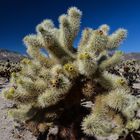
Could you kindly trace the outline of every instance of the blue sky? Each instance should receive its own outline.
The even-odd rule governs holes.
[[[22,41],[23,37],[28,34],[35,33],[35,26],[39,23],[44,19],[48,18],[53,20],[56,26],[58,26],[58,16],[66,11],[69,7],[74,6],[78,7],[83,13],[82,19],[81,30],[86,27],[96,28],[100,25],[105,23],[110,26],[112,32],[118,28],[122,27],[128,30],[128,37],[126,41],[121,45],[120,49],[126,52],[140,52],[140,0],[0,0],[0,48],[17,51],[17,52],[24,53],[26,52],[26,48]],[[80,33],[77,39],[76,38],[75,45],[76,45],[80,37]]]

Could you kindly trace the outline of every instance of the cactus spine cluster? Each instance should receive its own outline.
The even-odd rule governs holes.
[[[110,57],[109,52],[118,48],[127,35],[127,31],[121,28],[109,35],[109,26],[105,24],[96,29],[87,28],[83,30],[80,42],[77,48],[73,48],[73,42],[79,31],[82,12],[75,7],[68,8],[67,14],[64,14],[59,17],[59,28],[56,28],[51,20],[46,19],[36,27],[37,34],[32,34],[25,37],[24,42],[27,47],[27,52],[32,59],[25,59],[21,62],[22,70],[18,73],[12,75],[11,82],[11,87],[3,90],[3,93],[6,98],[12,100],[16,103],[17,107],[9,110],[9,114],[17,120],[24,121],[32,121],[37,122],[42,129],[38,129],[41,131],[45,129],[49,129],[55,125],[65,125],[64,122],[70,123],[80,114],[81,100],[90,100],[93,104],[90,113],[83,115],[83,118],[79,125],[81,125],[81,130],[85,135],[107,137],[116,134],[119,136],[124,135],[139,128],[140,124],[140,120],[137,116],[137,112],[140,106],[140,99],[132,95],[126,80],[124,77],[115,75],[106,71],[119,62],[123,53],[121,51],[117,51]],[[45,56],[41,51],[42,47],[46,52]]]

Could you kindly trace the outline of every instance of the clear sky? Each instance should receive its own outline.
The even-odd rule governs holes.
[[[81,30],[86,27],[96,28],[100,25],[105,23],[109,25],[111,29],[111,32],[115,30],[120,27],[122,27],[128,30],[128,37],[126,41],[121,45],[120,49],[126,52],[140,52],[140,0],[0,0],[0,48],[4,48],[9,50],[13,50],[22,53],[26,53],[26,48],[22,41],[23,37],[28,34],[35,33],[35,26],[39,23],[44,19],[48,18],[53,20],[56,26],[58,26],[58,16],[66,11],[69,7],[74,6],[78,7],[83,13],[82,19]],[[80,33],[76,40],[75,45],[77,44],[79,37],[80,39]]]

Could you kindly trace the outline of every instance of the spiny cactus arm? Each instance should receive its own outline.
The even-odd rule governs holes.
[[[18,82],[18,86],[20,86],[26,90],[30,95],[31,96],[35,97],[39,95],[46,90],[47,87],[48,89],[48,83],[49,77],[45,76],[43,78],[43,75],[38,75],[40,76],[36,76],[36,78],[32,80],[33,79],[28,77],[27,79],[26,77],[24,78],[19,79]]]
[[[67,63],[63,66],[63,70],[65,74],[66,74],[69,79],[76,79],[74,78],[78,77],[79,73],[78,68],[76,65],[76,63]]]
[[[105,96],[104,100],[103,100],[105,104],[106,105],[110,108],[112,108],[114,110],[121,112],[122,118],[128,121],[126,122],[128,123],[130,121],[133,119],[135,120],[136,116],[139,106],[139,99],[138,99],[134,96],[129,94],[130,91],[126,91],[128,90],[124,88],[118,88],[109,92],[107,96]],[[128,130],[127,125],[126,123],[126,127]]]
[[[11,81],[16,88],[15,93],[13,99],[15,101],[24,104],[22,103],[26,103],[30,102],[33,103],[39,94],[40,94],[45,91],[46,88],[48,87],[47,80],[49,80],[49,73],[47,70],[47,74],[46,76],[46,71],[43,71],[43,68],[40,72],[40,64],[38,67],[38,63],[35,63],[35,65],[33,65],[28,69],[24,67],[20,73],[14,74],[13,72],[12,76],[13,74]],[[31,63],[34,64],[34,62]],[[36,77],[33,76],[37,75],[36,76]],[[7,95],[9,95],[8,93]]]
[[[50,90],[46,90],[45,92],[38,97],[38,106],[44,108],[46,108],[56,104],[63,99],[64,99],[67,94],[67,92],[63,92]]]
[[[80,52],[84,50],[86,48],[91,36],[92,30],[93,29],[87,28],[83,30],[82,35],[80,42],[78,46],[78,51]]]
[[[89,50],[93,52],[98,53],[98,54],[106,49],[107,44],[108,40],[108,36],[101,30],[93,30],[92,33],[91,37],[88,44]]]
[[[100,26],[99,29],[99,30],[103,31],[105,35],[108,35],[110,28],[107,24],[104,24]]]
[[[25,121],[31,119],[36,113],[36,109],[29,105],[21,105],[19,108],[15,109],[11,109],[8,111],[8,115],[12,117],[16,120],[21,121]]]
[[[115,125],[113,132],[117,133],[117,131],[121,131],[117,129],[125,128],[124,127],[125,123],[124,125],[125,120],[121,113],[113,109],[110,109],[108,106],[108,113],[106,113],[106,117],[110,119],[111,120],[113,125]]]
[[[36,90],[38,93],[39,94],[43,93],[46,89],[47,87],[48,89],[48,85],[47,81],[48,83],[47,76],[45,80],[42,78],[38,78],[40,77],[36,78],[35,83],[34,81],[34,86]]]
[[[112,66],[116,65],[117,64],[121,61],[121,58],[123,54],[121,51],[117,51],[112,55],[114,56],[109,57],[105,60],[103,62],[99,62],[101,63],[99,66],[99,68],[101,71],[107,69]]]
[[[79,52],[77,58],[77,63],[80,75],[81,74],[89,77],[94,74],[97,69],[97,67],[96,56],[95,58],[91,52],[91,54],[88,52]]]
[[[27,77],[33,79],[31,80],[36,81],[36,79],[41,78],[45,80],[48,80],[49,76],[50,78],[50,74],[49,72],[52,66],[52,63],[48,68],[48,66],[40,64],[40,62],[38,62],[35,60],[29,60],[32,61],[28,63],[28,62],[27,60],[24,64],[22,61],[23,64],[22,69],[19,73],[18,75],[23,77]]]
[[[113,113],[115,117],[112,121],[113,116],[112,118],[109,118],[109,116],[106,116],[106,118],[102,118],[98,117],[93,114],[91,114],[84,118],[83,122],[82,123],[82,129],[86,135],[98,137],[102,137],[104,139],[108,137],[113,134],[116,134],[117,139],[120,135],[122,135],[125,129],[124,130],[123,119],[119,116],[121,115],[117,115],[115,116],[115,114],[116,113]],[[108,114],[109,112],[111,110],[108,110]]]
[[[40,27],[44,27],[42,28],[46,30],[54,29],[54,25],[53,21],[49,19],[46,19],[44,20],[39,24],[36,26],[36,31],[40,36]]]
[[[49,107],[56,104],[56,103],[64,98],[65,97],[61,95],[62,97],[61,98],[59,97],[60,95],[56,93],[55,93],[52,91],[45,91],[45,93],[44,93],[38,97],[38,106],[43,107],[41,108]]]
[[[69,48],[67,49],[72,50],[73,44],[73,40],[71,31],[70,24],[68,20],[68,15],[61,15],[59,18],[60,28],[59,26],[60,30],[60,36],[59,40],[61,45],[65,48]]]
[[[40,49],[43,48],[44,48],[43,43],[40,37],[36,35],[29,35],[24,38],[24,42],[27,47],[27,52],[31,57],[40,62],[40,63],[45,65],[49,67],[52,63],[52,61],[50,60],[48,60],[48,58],[42,54]]]
[[[20,76],[17,81],[18,86],[20,86],[24,89],[29,90],[27,91],[33,90],[34,86],[34,82],[31,78],[27,77],[23,76],[25,77],[21,76]]]
[[[125,78],[123,77],[117,76],[113,74],[111,74],[105,71],[105,72],[102,73],[98,79],[98,82],[106,89],[115,89],[119,87],[120,89],[120,87],[124,87],[128,89],[130,88],[127,86],[127,82]]]
[[[124,128],[125,126],[124,121],[124,117],[119,113],[117,109],[115,111],[114,107],[111,111],[111,109],[106,102],[110,102],[104,98],[106,98],[106,94],[108,95],[107,93],[103,95],[98,95],[95,99],[95,104],[93,105],[91,114],[86,117],[82,123],[82,128],[86,134],[90,135],[91,136],[100,136],[105,137],[109,136],[114,133],[118,135],[118,136],[122,134],[125,128]],[[116,102],[115,103],[117,106]]]
[[[128,90],[127,92],[126,89],[122,88],[118,88],[114,90],[113,90],[110,92],[108,94],[105,98],[104,101],[109,107],[115,110],[122,111],[124,108],[124,106],[127,102],[128,101],[126,97],[128,96],[128,92],[127,94]]]
[[[2,96],[9,100],[13,100],[15,91],[15,88],[13,87],[9,88],[6,88],[2,90],[2,92],[1,96]]]
[[[47,107],[48,107],[57,103],[61,100],[64,99],[70,89],[72,85],[72,84],[69,79],[65,76],[61,74],[60,73],[59,77],[52,79],[51,78],[51,82],[50,80],[51,88],[50,86],[47,90],[46,88],[46,91],[38,97],[38,102],[39,106],[44,107],[42,108]]]
[[[110,50],[118,48],[119,46],[127,36],[127,30],[121,28],[119,29],[114,33],[112,34],[108,37],[108,43],[107,47],[109,50],[112,49]]]
[[[126,128],[131,131],[134,131],[139,129],[140,125],[140,119],[131,119],[133,120],[129,120],[126,125]]]
[[[58,64],[54,65],[51,69],[51,70],[50,74],[53,75],[58,75],[63,73],[63,66],[61,64]]]
[[[127,103],[125,107],[123,108],[122,113],[127,119],[128,120],[132,120],[130,119],[136,118],[140,105],[139,103],[140,99],[132,95],[129,95],[125,98],[127,99]]]
[[[130,120],[136,117],[135,115],[136,115],[136,113],[138,108],[136,110],[135,109],[134,110],[132,105],[131,106],[129,104],[127,104],[129,107],[124,108],[124,110],[122,110],[122,113],[124,117],[126,118],[127,120]],[[132,108],[131,108],[132,107]]]
[[[77,35],[79,31],[81,18],[82,14],[82,12],[78,9],[76,7],[72,7],[68,9],[68,17],[71,28],[72,36],[72,37],[74,40]]]
[[[44,87],[38,85],[37,87],[36,85],[36,81],[35,83],[29,78],[25,78],[27,77],[22,78],[18,77],[16,80],[15,84],[11,88],[7,89],[6,94],[5,92],[5,97],[8,99],[15,101],[18,105],[20,103],[22,104],[26,104],[24,103],[29,104],[35,102],[36,99],[39,93]],[[38,90],[36,89],[40,88],[42,89],[40,90],[40,89]]]
[[[66,15],[64,14],[59,17],[60,27],[60,36],[59,40],[62,46],[69,49],[71,52],[72,50],[74,40],[78,33],[80,25],[81,13],[82,12],[75,7],[71,7],[70,9],[69,7],[68,14]]]
[[[31,61],[31,62],[28,63],[30,64],[23,64],[22,69],[20,73],[23,77],[25,77],[23,76],[33,79],[37,78],[34,76],[36,75],[37,77],[39,73],[41,68],[43,68],[43,67],[39,62],[35,61]]]
[[[112,131],[112,127],[110,122],[109,124],[109,122],[102,119],[95,115],[91,114],[86,117],[84,119],[82,123],[82,129],[86,135],[93,136],[101,136],[105,137],[109,136]]]
[[[20,80],[18,84],[20,84],[17,86],[20,86],[25,89],[27,93],[29,93],[28,97],[29,96],[31,96],[36,97],[41,94],[41,93],[45,91],[46,88],[48,88],[48,85],[47,80],[45,80],[41,78],[37,77],[35,80],[35,81],[32,82],[30,81],[31,82],[25,81],[21,79],[21,82]],[[27,84],[24,84],[24,82],[27,82]]]
[[[29,36],[25,36],[23,40],[25,44],[26,45],[28,50],[27,50],[29,55],[34,58],[36,57],[36,53],[37,54],[39,49],[43,47],[43,43],[41,39],[40,40],[39,36],[35,35],[27,35]]]
[[[118,30],[113,34],[109,36],[106,35],[108,35],[109,27],[110,26],[105,25],[101,25],[103,26],[100,26],[98,30],[96,30],[92,31],[92,34],[90,40],[88,44],[89,50],[94,52],[99,53],[105,50],[106,49],[116,49],[120,44],[126,37],[127,35],[127,31],[123,29],[120,29]]]
[[[38,35],[42,38],[41,35],[42,37],[40,30],[43,29],[46,31],[52,32],[51,33],[54,37],[54,38],[58,39],[60,37],[60,33],[59,29],[55,27],[52,21],[48,19],[45,20],[41,22],[41,23],[36,26],[36,30]]]
[[[65,48],[61,46],[59,42],[58,37],[56,37],[54,30],[48,29],[47,30],[45,29],[41,26],[39,27],[39,31],[43,40],[44,40],[44,46],[48,53],[49,53],[50,57],[52,57],[59,61],[64,57],[68,57],[69,59],[73,60],[72,54]]]
[[[5,91],[3,91],[3,93],[6,99],[15,101],[15,103],[20,104],[26,104],[24,103],[31,104],[29,103],[34,102],[35,97],[32,96],[34,95],[30,95],[27,91],[26,93],[26,90],[21,87],[18,87],[18,89],[13,88],[15,87],[11,87],[9,88]]]

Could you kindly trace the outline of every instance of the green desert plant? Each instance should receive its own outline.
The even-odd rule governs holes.
[[[12,62],[8,60],[6,62],[4,61],[0,61],[0,76],[3,77],[7,78],[9,80],[12,73],[17,72],[19,72],[21,68],[20,67],[20,63],[16,62]]]
[[[11,87],[4,89],[3,93],[6,98],[15,102],[17,107],[10,109],[8,114],[14,117],[16,120],[27,123],[28,125],[33,124],[32,126],[42,133],[48,132],[49,135],[52,128],[57,127],[57,139],[72,139],[70,140],[83,139],[89,137],[102,137],[106,138],[110,136],[116,136],[116,139],[138,129],[140,125],[140,120],[137,113],[140,105],[140,99],[136,96],[132,95],[126,79],[122,76],[118,76],[107,72],[109,68],[117,64],[121,59],[123,53],[120,51],[116,51],[112,56],[108,55],[110,51],[118,48],[127,35],[127,31],[125,29],[121,28],[109,35],[109,26],[105,24],[96,29],[87,28],[83,30],[80,42],[77,48],[73,48],[73,42],[79,31],[80,23],[82,12],[75,7],[68,8],[67,14],[64,14],[59,17],[59,28],[56,28],[51,20],[46,19],[36,27],[37,34],[32,34],[25,37],[24,42],[27,47],[27,52],[32,59],[24,59],[21,63],[23,69],[19,72],[13,74],[10,83]],[[83,99],[93,103],[91,110],[84,108],[81,104]],[[45,49],[47,52],[45,56],[41,49]]]
[[[116,75],[125,77],[126,81],[127,79],[128,85],[131,89],[133,93],[133,94],[137,94],[139,93],[139,89],[134,88],[134,84],[137,83],[139,83],[140,81],[139,82],[140,76],[140,66],[138,62],[139,61],[137,61],[134,59],[130,60],[124,61],[117,65],[113,67],[108,70],[109,72]]]

